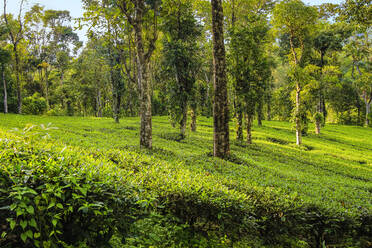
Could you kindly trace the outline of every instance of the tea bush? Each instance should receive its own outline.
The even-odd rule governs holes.
[[[208,137],[210,133],[208,122],[202,122],[198,132],[180,142],[163,139],[165,129],[156,127],[169,125],[162,118],[155,120],[155,139],[160,146],[151,151],[140,150],[135,144],[138,130],[125,128],[135,126],[136,118],[129,119],[119,125],[105,123],[106,119],[33,117],[33,123],[53,121],[58,128],[36,128],[30,133],[23,130],[11,134],[0,131],[0,224],[2,235],[0,247],[95,247],[308,247],[320,247],[332,245],[339,247],[369,247],[371,243],[371,193],[370,154],[367,141],[363,142],[357,137],[366,138],[369,130],[358,128],[346,128],[339,126],[326,126],[322,135],[305,137],[305,141],[311,150],[295,147],[287,135],[290,131],[290,124],[273,122],[255,131],[255,144],[251,146],[232,145],[233,155],[229,162],[209,157]],[[9,116],[6,124],[13,127],[30,121],[27,116]],[[44,139],[46,129],[53,140]]]

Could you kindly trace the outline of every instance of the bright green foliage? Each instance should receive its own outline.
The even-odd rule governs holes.
[[[288,74],[295,85],[296,94],[295,99],[296,107],[293,114],[296,127],[296,131],[297,145],[301,145],[302,143],[301,133],[305,132],[307,126],[305,109],[302,103],[301,96],[302,87],[306,84],[305,80],[306,75],[303,70],[303,68],[306,64],[305,56],[309,49],[309,46],[306,41],[312,28],[313,28],[316,21],[317,15],[316,9],[306,5],[300,0],[285,0],[276,5],[273,12],[273,19],[272,21],[277,32],[283,36],[288,36],[290,47],[290,53],[289,55],[291,68],[289,70]]]
[[[298,0],[285,0],[276,5],[273,12],[274,17],[273,22],[276,29],[281,31],[279,33],[285,33],[289,34],[294,38],[296,37],[297,39],[302,40],[304,39],[306,34],[309,30],[309,27],[314,24],[317,15],[316,13],[316,9],[313,7],[306,6],[302,1]]]
[[[367,247],[368,234],[371,229],[371,174],[370,129],[330,125],[324,128],[321,135],[315,136],[312,131],[304,140],[307,146],[296,148],[290,124],[281,122],[265,122],[263,127],[254,127],[255,144],[247,148],[238,143],[232,145],[233,157],[226,161],[210,157],[212,124],[210,120],[201,119],[198,133],[191,133],[181,142],[165,139],[171,128],[166,117],[154,118],[154,139],[157,145],[153,151],[141,151],[137,145],[138,118],[127,118],[117,125],[108,119],[65,117],[42,117],[9,115],[2,117],[1,125],[3,129],[22,127],[27,123],[38,124],[52,122],[57,129],[46,130],[54,141],[29,143],[12,135],[2,132],[0,160],[1,179],[0,206],[7,228],[5,242],[22,242],[22,234],[29,243],[28,230],[38,234],[41,227],[50,232],[55,231],[49,241],[56,244],[60,241],[77,244],[82,240],[90,246],[98,239],[104,242],[114,235],[110,242],[118,247],[151,247],[231,247],[232,243],[237,247],[314,247],[319,242],[327,245],[342,244],[347,247]],[[39,217],[40,211],[46,211],[45,219],[35,218],[37,228],[33,228],[32,211]],[[70,236],[62,226],[68,226],[81,236]],[[48,211],[44,210],[54,198],[56,203]],[[122,237],[126,239],[127,245],[119,244]],[[59,191],[66,198],[62,199],[57,196]],[[45,235],[33,240],[46,240]],[[48,203],[41,195],[48,196]],[[72,213],[68,211],[69,206],[73,207]],[[13,234],[20,238],[12,240]],[[12,211],[5,206],[14,206]],[[34,199],[41,196],[39,203]],[[27,193],[33,190],[38,194]],[[14,224],[14,231],[9,230]],[[17,208],[20,214],[17,218]]]
[[[366,26],[371,25],[372,21],[372,7],[369,0],[346,0],[342,7],[342,13],[341,17],[346,20],[350,22],[354,22],[359,24],[360,25],[364,25]]]
[[[41,96],[37,93],[36,92],[33,96],[27,97],[23,99],[23,113],[28,114],[40,115],[45,113],[47,109],[47,103],[44,97],[39,97]]]

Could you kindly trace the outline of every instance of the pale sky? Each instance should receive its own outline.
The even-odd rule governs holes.
[[[81,17],[83,13],[82,4],[81,0],[26,0],[26,9],[29,9],[33,5],[37,3],[43,6],[47,9],[64,10],[68,10],[73,18]],[[7,0],[8,4],[7,5],[7,13],[18,13],[20,0]],[[313,5],[317,5],[325,3],[340,3],[344,0],[302,0],[307,4]],[[82,40],[86,40],[85,35],[86,30],[80,30],[75,31],[78,33]],[[3,13],[3,2],[4,1],[0,0],[1,13]]]

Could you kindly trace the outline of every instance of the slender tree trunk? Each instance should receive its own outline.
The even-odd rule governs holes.
[[[50,110],[49,93],[49,82],[48,77],[49,79],[49,74],[47,70],[47,68],[45,68],[45,88],[46,86],[45,91],[45,97],[47,105],[47,110]]]
[[[61,104],[63,110],[65,107],[65,95],[64,93],[61,97]],[[61,74],[60,81],[60,85],[63,86],[64,76],[64,72],[62,69]]]
[[[187,120],[187,110],[188,112],[187,102],[184,102],[182,108],[182,118],[180,122],[180,133],[182,138],[185,138],[186,136]]]
[[[267,105],[267,120],[270,121],[271,121],[272,118],[271,113],[271,102],[268,102]]]
[[[15,47],[13,49],[15,54],[16,72],[16,80],[17,96],[17,100],[18,114],[21,114],[22,112],[22,94],[21,90],[20,73],[20,63],[17,46],[13,46]]]
[[[121,98],[117,88],[115,89],[113,89],[113,113],[115,122],[118,123],[120,122],[120,108]]]
[[[217,157],[224,158],[228,156],[230,152],[229,135],[229,117],[228,100],[227,87],[226,64],[225,51],[223,27],[224,25],[224,17],[222,4],[222,0],[211,0],[212,7],[213,45],[214,78],[214,114],[214,156]]]
[[[243,141],[243,116],[242,105],[240,101],[241,100],[237,98],[237,90],[235,89],[234,105],[236,110],[235,112],[236,122],[237,120],[236,127],[236,139],[239,141]],[[235,11],[235,2],[236,1],[232,0],[232,16],[231,18],[232,28],[234,31],[235,27],[236,18]],[[238,56],[235,57],[236,61],[238,61]]]
[[[145,59],[144,48],[142,34],[142,26],[139,24],[135,26],[136,42],[137,49],[138,69],[137,78],[138,76],[138,83],[140,87],[140,101],[141,99],[140,108],[141,123],[140,134],[140,147],[151,149],[152,147],[152,115],[151,96],[151,92],[150,81],[148,77],[148,66]]]
[[[192,107],[191,112],[191,119],[190,128],[192,132],[196,132],[197,128],[197,116],[195,107]]]
[[[357,117],[357,125],[362,125],[363,127],[363,120],[361,114],[362,105],[360,103],[360,97],[361,96],[357,95],[356,100],[357,114],[358,112]]]
[[[248,144],[252,144],[252,131],[253,115],[248,113],[246,115],[246,122],[247,128],[246,126],[247,134],[247,142]]]
[[[74,113],[73,112],[71,104],[71,101],[68,99],[66,102],[67,113],[69,116],[73,116]]]
[[[316,120],[315,127],[315,132],[317,135],[320,134],[321,126],[321,122],[318,120]]]
[[[121,91],[121,70],[117,67],[120,63],[120,58],[117,53],[113,51],[113,48],[110,43],[109,56],[110,54],[110,73],[112,88],[112,94],[113,100],[112,104],[113,108],[113,117],[115,122],[118,123],[120,122],[120,116],[121,96],[122,92]]]
[[[365,124],[368,127],[370,123],[369,120],[370,109],[371,103],[371,101],[372,97],[369,101],[367,98],[367,94],[365,92],[364,97],[364,98],[366,109]]]
[[[237,118],[236,135],[236,139],[239,141],[243,141],[243,113],[241,105],[241,103],[237,103],[236,120]]]
[[[262,127],[260,126],[262,126],[263,114],[263,104],[262,100],[263,99],[259,100],[257,107],[257,114],[258,126]]]
[[[61,87],[63,85],[64,77],[64,71],[61,71],[60,83]]]
[[[320,88],[319,99],[319,110],[318,110],[323,116],[323,121],[322,126],[324,126],[326,121],[327,113],[325,103],[325,99],[324,94],[325,96],[323,89],[324,86],[322,86],[321,90]],[[323,72],[323,68],[325,64],[324,59],[325,53],[323,50],[321,53],[321,64],[320,69],[321,75]]]
[[[101,93],[101,89],[98,89],[97,98],[96,97],[97,105],[97,117],[102,117],[102,106]]]
[[[301,108],[300,98],[301,88],[299,83],[297,80],[296,87],[296,107],[295,112],[296,132],[296,143],[297,145],[301,145],[302,143],[302,137],[301,118],[300,114]],[[294,35],[292,34],[291,33],[290,42],[291,50],[294,58],[295,66],[296,67],[298,66],[299,62],[298,58],[297,57],[297,53],[294,47],[293,40]],[[298,80],[298,78],[295,79]]]
[[[295,115],[296,129],[296,143],[297,145],[301,145],[302,143],[302,130],[301,125],[300,108],[300,95],[301,89],[299,85],[297,85],[296,94],[296,111]]]
[[[7,88],[7,83],[5,77],[5,69],[3,65],[2,72],[2,77],[4,92],[4,113],[7,114],[8,112],[8,102],[7,97],[8,99]]]
[[[322,126],[326,126],[325,125],[327,118],[327,114],[328,114],[325,101],[324,93],[322,93],[322,105],[323,121]]]

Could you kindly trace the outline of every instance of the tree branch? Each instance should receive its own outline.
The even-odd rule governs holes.
[[[118,5],[118,6],[121,11],[126,17],[129,23],[134,26],[135,24],[136,26],[136,22],[134,18],[133,20],[133,18],[129,13],[129,11],[127,5],[126,0],[121,0],[119,4]]]

